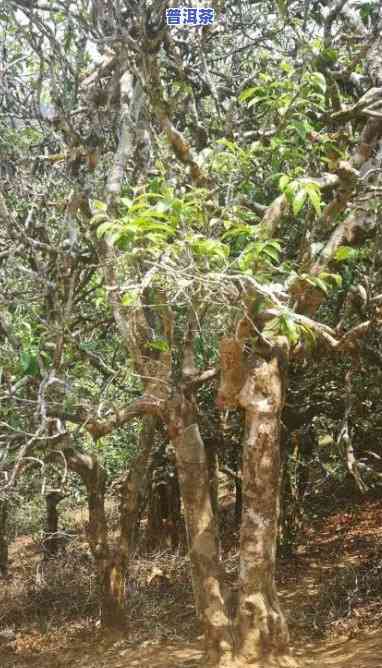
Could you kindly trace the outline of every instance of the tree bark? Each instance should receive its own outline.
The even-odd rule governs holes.
[[[59,550],[60,542],[58,534],[58,525],[59,517],[57,507],[59,502],[64,499],[64,494],[59,490],[51,490],[45,496],[47,516],[46,517],[46,534],[44,540],[44,547],[46,556],[55,556]]]
[[[180,493],[175,464],[174,456],[168,449],[168,442],[163,434],[162,442],[155,450],[152,460],[150,481],[148,488],[147,519],[146,548],[149,553],[162,548],[176,550],[182,541],[182,527]]]
[[[180,495],[178,482],[176,477],[167,470],[154,470],[151,482],[151,486],[150,495],[147,512],[147,530],[146,545],[149,552],[162,548],[176,550],[180,544],[181,536],[181,512]]]
[[[259,349],[249,357],[245,352],[246,328],[238,328],[236,338],[224,338],[220,345],[221,363],[221,381],[216,404],[221,408],[243,407],[245,411],[246,421],[242,461],[242,516],[240,536],[240,561],[238,605],[234,626],[234,665],[238,667],[253,666],[260,668],[291,666],[297,665],[289,654],[289,638],[287,625],[278,600],[275,584],[275,568],[280,502],[280,481],[281,477],[280,454],[281,417],[284,401],[287,369],[288,347],[287,341],[281,337],[272,348],[263,346],[259,341]],[[238,335],[244,331],[243,337]]]
[[[149,471],[155,433],[156,423],[156,418],[148,416],[143,419],[142,430],[139,437],[139,450],[136,459],[131,464],[128,474],[122,482],[120,489],[120,522],[121,526],[120,541],[120,549],[123,556],[123,567],[127,578],[129,562],[136,552],[137,538],[137,529],[140,516],[146,495],[148,483],[148,471]]]
[[[242,509],[242,482],[239,478],[235,478],[235,522],[238,527],[241,523]]]
[[[205,442],[205,447],[207,459],[207,464],[209,479],[209,484],[212,508],[218,526],[219,524],[219,502],[218,498],[219,486],[219,480],[218,476],[219,472],[218,457],[216,442],[212,438]]]
[[[281,414],[284,401],[284,373],[276,356],[268,360],[256,357],[248,371],[246,381],[239,395],[239,402],[246,412],[246,431],[243,454],[243,483],[242,488],[243,502],[240,547],[239,601],[235,624],[237,645],[236,650],[238,665],[255,665],[259,668],[271,666],[292,666],[296,664],[289,654],[289,637],[287,625],[279,603],[275,585],[275,569],[280,499],[280,448]]]
[[[89,476],[87,482],[89,516],[88,531],[89,543],[95,559],[100,587],[101,606],[100,611],[101,622],[104,626],[118,628],[124,625],[125,610],[123,565],[121,557],[118,553],[112,554],[108,542],[108,534],[105,510],[105,486],[106,476],[100,465],[96,461],[92,471],[93,475]]]
[[[105,626],[113,628],[123,628],[125,623],[125,582],[123,568],[123,560],[119,551],[112,553],[108,541],[107,521],[105,511],[105,487],[106,477],[105,472],[95,456],[81,453],[73,448],[69,447],[64,450],[70,468],[80,475],[87,491],[89,518],[87,533],[91,551],[95,561],[100,591],[100,613],[101,623]]]
[[[196,606],[203,628],[205,640],[206,666],[231,665],[232,636],[228,617],[226,613],[222,591],[221,572],[219,560],[216,519],[212,509],[205,447],[201,437],[196,419],[194,404],[179,393],[179,398],[169,402],[169,433],[175,447],[179,482],[183,503],[191,566],[192,581]]]
[[[7,526],[8,504],[7,500],[3,497],[0,501],[0,576],[5,578],[8,574],[8,545]]]

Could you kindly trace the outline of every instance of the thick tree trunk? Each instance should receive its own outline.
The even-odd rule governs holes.
[[[8,504],[7,500],[3,498],[0,498],[0,577],[6,577],[8,573],[8,545],[7,526]]]
[[[159,482],[157,478],[158,471],[153,469],[150,481],[150,488],[148,492],[146,538],[145,543],[147,552],[151,553],[157,549],[163,547],[163,538],[162,534],[163,522],[165,518],[166,508],[165,510],[162,495],[164,483]]]
[[[192,580],[196,605],[203,627],[205,639],[206,666],[230,665],[231,659],[232,640],[229,620],[225,610],[221,584],[216,521],[212,510],[206,453],[196,420],[194,404],[183,396],[169,403],[169,432],[175,447],[179,482],[184,508],[186,526],[192,570]]]
[[[103,625],[114,628],[123,628],[125,624],[126,592],[126,584],[129,562],[136,549],[137,525],[147,483],[147,474],[154,435],[156,422],[155,418],[147,417],[143,419],[143,427],[139,441],[139,453],[129,473],[122,482],[120,489],[120,538],[114,550],[109,547],[107,521],[105,510],[105,473],[95,456],[81,453],[70,447],[65,449],[65,453],[69,467],[80,475],[87,490],[89,515],[88,532],[89,545],[95,561],[100,589],[100,616]]]
[[[209,485],[212,508],[216,519],[217,525],[219,525],[219,502],[218,498],[219,486],[219,480],[218,476],[219,472],[218,457],[216,442],[211,438],[205,445],[207,460],[207,464],[209,479]]]
[[[157,549],[177,549],[181,541],[182,531],[180,493],[175,464],[168,452],[166,440],[164,437],[161,444],[155,451],[152,462],[152,468],[148,494],[147,515],[146,549],[151,552]]]
[[[298,544],[304,520],[303,505],[305,492],[309,482],[310,465],[315,445],[311,427],[307,427],[291,432],[289,444],[284,443],[282,467],[283,471],[281,491],[281,516],[279,541],[282,554],[286,556],[292,555]],[[288,460],[290,455],[293,461]]]
[[[266,668],[270,666],[292,666],[296,664],[289,654],[289,638],[287,625],[279,604],[275,584],[275,566],[279,513],[280,491],[280,437],[281,413],[284,399],[282,371],[275,356],[268,361],[258,357],[248,371],[246,381],[239,395],[239,402],[246,412],[246,431],[243,455],[243,505],[240,541],[240,565],[238,610],[235,624],[237,640],[236,654],[239,666],[254,665],[258,668]]]
[[[100,615],[102,624],[109,627],[121,627],[124,623],[124,578],[122,570],[123,566],[120,554],[112,555],[108,542],[107,521],[105,511],[105,474],[102,468],[94,458],[90,474],[85,481],[87,487],[89,516],[88,531],[88,537],[91,550],[95,559],[100,588]]]
[[[235,522],[238,527],[241,523],[242,509],[242,482],[239,478],[235,478]]]
[[[123,560],[123,566],[126,578],[128,574],[128,568],[130,560],[134,557],[137,545],[137,532],[138,524],[143,508],[147,491],[150,465],[156,426],[156,419],[149,416],[143,419],[142,430],[139,437],[139,448],[136,459],[131,463],[130,469],[126,477],[124,478],[120,487],[120,523],[121,527],[120,540],[120,548]]]
[[[100,616],[101,624],[105,627],[116,629],[124,629],[126,624],[125,595],[125,581],[124,564],[118,552],[111,557],[97,560],[97,567],[100,586]]]
[[[125,582],[123,568],[123,560],[119,551],[113,554],[109,548],[107,522],[105,511],[105,486],[106,478],[105,473],[94,455],[90,455],[79,452],[70,446],[64,450],[70,468],[81,476],[82,480],[86,487],[88,504],[89,518],[87,531],[90,548],[95,561],[100,591],[100,611],[101,623],[105,626],[116,628],[122,628],[125,623]]]
[[[168,471],[160,471],[156,470],[152,479],[150,496],[147,513],[148,517],[147,528],[147,538],[146,542],[148,551],[151,552],[157,549],[170,549],[175,550],[179,546],[181,526],[181,518],[180,495],[178,483],[176,477],[170,476]]]
[[[44,540],[44,547],[46,556],[55,556],[59,550],[60,544],[60,539],[58,533],[58,528],[59,516],[57,507],[60,501],[64,499],[64,494],[59,490],[51,490],[45,495],[46,509],[46,534]]]

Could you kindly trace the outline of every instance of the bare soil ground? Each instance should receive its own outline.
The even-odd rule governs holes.
[[[129,594],[129,627],[124,635],[102,631],[97,624],[95,584],[85,545],[81,536],[69,547],[58,568],[53,562],[41,570],[39,548],[30,538],[20,537],[12,547],[12,577],[0,585],[0,668],[134,668],[190,668],[203,665],[200,632],[193,611],[187,559],[164,552],[136,562]],[[359,506],[348,507],[323,519],[313,520],[305,530],[303,540],[296,557],[280,562],[279,588],[289,621],[294,652],[304,668],[382,668],[382,502],[369,501]],[[227,569],[233,578],[237,562],[234,547],[227,556]],[[8,630],[9,637],[1,637]]]

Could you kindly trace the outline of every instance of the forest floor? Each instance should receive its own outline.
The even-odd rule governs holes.
[[[102,630],[96,623],[95,588],[85,544],[79,540],[69,547],[60,562],[42,570],[38,544],[28,537],[18,537],[11,549],[11,577],[0,586],[0,668],[134,668],[189,668],[202,665],[200,630],[194,616],[187,558],[175,556],[164,550],[150,558],[136,560],[129,596],[129,629],[124,633],[111,633]],[[278,583],[282,601],[288,616],[294,654],[300,658],[302,668],[382,668],[382,502],[369,500],[359,505],[344,504],[341,510],[320,518],[312,518],[303,533],[296,556],[280,561]],[[229,576],[233,578],[237,564],[236,550],[233,545],[227,555],[226,565]]]

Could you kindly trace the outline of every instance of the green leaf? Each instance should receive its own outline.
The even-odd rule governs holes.
[[[108,238],[108,240],[111,245],[117,244],[121,239],[123,236],[123,234],[121,230],[115,230]]]
[[[92,200],[91,203],[91,208],[95,209],[99,211],[103,211],[106,212],[107,210],[107,204],[101,201],[97,200]]]
[[[233,226],[223,234],[221,238],[224,240],[227,239],[234,238],[238,236],[245,235],[247,236],[252,234],[253,228],[249,225],[236,225],[234,226]]]
[[[301,187],[301,185],[298,180],[292,180],[286,185],[285,189],[285,193],[290,200],[292,202],[295,195],[295,194]]]
[[[338,58],[338,51],[332,47],[328,47],[328,48],[323,49],[322,54],[324,58],[332,63],[336,61]]]
[[[121,199],[120,197],[120,203],[124,206],[128,208],[130,208],[131,207],[133,202],[130,198],[126,197],[122,197]]]
[[[292,207],[294,215],[296,215],[297,216],[303,207],[306,200],[308,194],[305,188],[303,188],[297,192],[293,199],[293,203]]]
[[[345,261],[349,259],[354,259],[358,254],[357,250],[351,247],[347,246],[339,246],[335,254],[335,260],[339,261],[340,262]]]
[[[342,278],[339,274],[335,274],[326,272],[322,272],[319,274],[319,278],[320,278],[330,285],[330,284],[336,287],[341,287],[342,283]]]
[[[284,174],[283,174],[280,179],[279,182],[279,188],[281,192],[285,192],[286,189],[290,181],[290,177],[288,175]]]
[[[138,229],[144,231],[156,232],[162,235],[174,235],[174,229],[170,225],[163,223],[158,223],[153,221],[148,218],[137,218],[134,222]]]
[[[279,251],[271,246],[270,244],[266,244],[268,245],[264,247],[262,251],[262,254],[267,256],[271,258],[273,261],[278,262],[279,260]]]
[[[328,290],[327,286],[323,280],[321,278],[315,277],[314,281],[314,285],[323,291],[326,296],[328,296]]]
[[[167,352],[170,350],[168,342],[166,339],[158,339],[155,341],[151,342],[146,346],[149,348],[153,350],[157,350],[161,352]]]
[[[106,221],[110,222],[110,220],[107,215],[106,213],[102,212],[96,214],[91,218],[90,223],[93,226],[99,225],[104,222]]]
[[[296,131],[299,137],[305,142],[306,138],[307,133],[312,129],[309,125],[306,120],[302,121],[297,120],[290,123],[290,126],[294,128]]]
[[[236,143],[229,140],[225,138],[224,138],[217,141],[217,144],[225,146],[228,149],[233,152],[236,152],[238,147]]]
[[[300,332],[305,342],[309,348],[314,348],[312,347],[316,344],[317,338],[317,337],[314,331],[309,327],[305,325],[300,324],[299,327]]]
[[[267,322],[265,327],[264,328],[262,334],[267,338],[273,338],[279,334],[281,333],[280,317],[275,317]]]
[[[96,232],[97,238],[100,238],[110,231],[114,226],[114,223],[108,221],[99,225]]]
[[[291,74],[294,72],[294,68],[290,63],[286,61],[282,61],[280,64],[280,69],[286,73],[287,74]]]
[[[327,89],[327,85],[326,80],[324,76],[321,72],[313,72],[310,76],[312,82],[320,89],[323,94],[325,94]]]
[[[269,246],[277,250],[277,251],[281,252],[281,245],[279,241],[275,239],[272,239],[267,241],[267,246]]]
[[[213,240],[196,238],[195,237],[190,239],[191,245],[195,253],[198,255],[209,257],[217,256],[224,259],[228,256],[230,251],[229,247],[218,241]]]
[[[138,211],[142,211],[142,209],[148,209],[150,205],[149,204],[148,202],[143,199],[142,200],[142,195],[134,200],[134,204],[132,204],[129,208],[129,214],[134,213]]]
[[[334,444],[334,440],[332,435],[330,434],[326,434],[321,436],[318,438],[318,443],[319,447],[326,447]]]
[[[287,317],[283,317],[282,322],[284,328],[284,332],[290,342],[293,344],[297,343],[299,339],[299,331],[297,326],[291,318]]]
[[[282,17],[285,18],[287,15],[287,0],[276,0],[276,4]]]
[[[87,351],[92,351],[97,350],[97,342],[95,341],[87,341],[83,342],[80,342],[78,347],[79,347],[80,350]]]
[[[39,375],[39,368],[36,354],[35,354],[30,351],[22,351],[20,355],[20,364],[21,368],[25,375],[35,376]]]
[[[248,109],[252,108],[254,106],[260,102],[265,100],[270,99],[270,97],[266,95],[262,95],[264,96],[257,96],[253,98],[252,99],[248,104]]]
[[[270,320],[266,325],[263,331],[264,336],[271,339],[280,334],[287,337],[288,339],[293,345],[297,343],[300,337],[299,326],[295,322],[289,313],[287,314],[282,314]]]
[[[319,190],[316,188],[310,188],[309,185],[306,188],[308,195],[309,200],[313,207],[318,217],[321,213],[321,199]]]
[[[168,219],[168,215],[163,211],[162,212],[159,208],[156,204],[155,208],[151,208],[151,209],[147,211],[145,215],[148,217],[156,219],[160,219],[164,220]]]
[[[22,351],[20,355],[20,363],[21,367],[25,372],[29,366],[31,357],[29,352],[25,351]]]
[[[131,292],[125,292],[121,300],[123,305],[128,306],[130,306],[134,304],[138,301],[138,296],[137,292],[133,291],[129,291]]]
[[[257,89],[257,87],[249,87],[242,91],[242,92],[239,96],[239,101],[243,102],[253,97]]]

